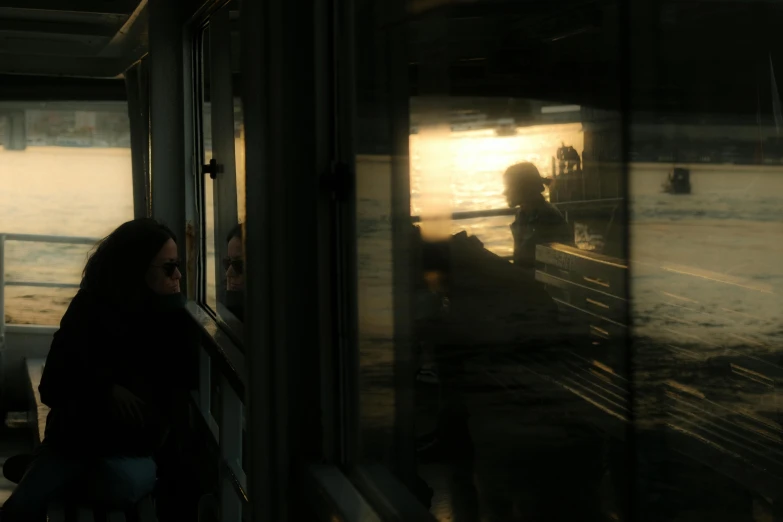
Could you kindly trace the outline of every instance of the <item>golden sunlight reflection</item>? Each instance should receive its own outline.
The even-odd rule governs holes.
[[[451,130],[447,122],[436,122],[432,124],[420,126],[420,140],[416,149],[411,148],[411,156],[414,160],[410,168],[414,175],[419,175],[420,182],[419,187],[421,196],[419,202],[422,220],[421,227],[423,237],[428,240],[435,241],[446,239],[450,233],[451,195],[453,159],[450,136]]]
[[[514,136],[497,136],[493,129],[458,132],[451,132],[446,124],[419,128],[419,134],[410,136],[412,214],[430,218],[458,211],[487,210],[506,207],[503,191],[502,172],[515,163],[527,161],[536,165],[543,177],[552,176],[552,158],[562,143],[572,146],[581,153],[584,143],[581,123],[569,123],[518,128]]]

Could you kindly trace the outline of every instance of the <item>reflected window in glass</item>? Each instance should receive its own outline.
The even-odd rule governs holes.
[[[204,177],[204,213],[206,253],[206,305],[233,330],[239,332],[244,315],[244,267],[243,226],[245,207],[244,128],[241,102],[238,93],[239,87],[238,2],[232,2],[212,14],[204,32],[202,49],[203,63],[202,71],[205,104],[202,113],[205,166],[213,160],[212,172]]]

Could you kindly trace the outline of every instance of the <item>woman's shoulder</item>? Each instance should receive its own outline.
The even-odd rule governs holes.
[[[106,308],[97,297],[85,291],[80,289],[70,302],[61,320],[61,327],[89,321],[97,315],[102,315]]]
[[[88,330],[96,334],[112,336],[119,335],[125,335],[129,329],[135,328],[137,322],[133,316],[106,298],[80,289],[72,300],[61,320],[60,325],[60,331]]]
[[[546,222],[556,224],[563,223],[566,221],[564,216],[560,210],[552,204],[547,201],[538,211],[538,220]]]

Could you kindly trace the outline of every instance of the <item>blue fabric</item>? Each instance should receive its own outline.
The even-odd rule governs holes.
[[[130,507],[152,492],[156,482],[156,465],[153,459],[148,457],[114,457],[91,459],[78,455],[67,455],[43,446],[17,487],[2,507],[2,522],[22,522],[45,521],[47,506],[54,502],[78,502],[101,507],[123,509]]]

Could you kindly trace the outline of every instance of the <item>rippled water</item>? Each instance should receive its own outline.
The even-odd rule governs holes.
[[[130,149],[31,147],[24,151],[0,151],[0,233],[13,233],[75,236],[101,238],[119,224],[133,217]],[[5,245],[5,281],[78,283],[90,246],[7,241]],[[7,322],[41,324],[57,324],[75,290],[11,286],[5,288],[5,313]]]

